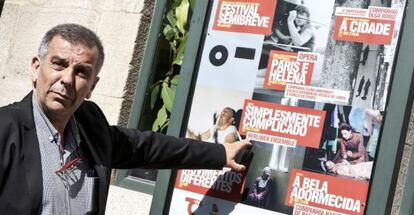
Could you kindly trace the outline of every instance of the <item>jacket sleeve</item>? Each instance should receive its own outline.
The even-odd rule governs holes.
[[[10,133],[11,133],[10,129],[14,129],[16,128],[11,128],[10,124],[7,124],[3,122],[1,123],[0,124],[0,195],[3,188],[4,184],[10,168],[14,153],[11,152],[15,151],[13,149],[13,145],[10,141]],[[1,112],[0,116],[2,116]]]
[[[226,156],[224,146],[220,144],[209,143],[183,138],[178,138],[158,133],[148,131],[142,132],[135,129],[128,129],[112,125],[111,130],[113,138],[113,156],[112,158],[113,168],[137,168],[137,167],[162,169],[169,168],[174,168],[187,169],[185,168],[197,169],[201,168],[206,169],[218,169],[223,167],[226,162]]]
[[[117,126],[110,126],[106,120],[104,115],[98,106],[92,102],[85,101],[75,114],[78,122],[85,128],[85,132],[89,138],[93,149],[104,164],[110,168],[126,169],[131,168],[153,168],[164,169],[169,168],[218,169],[223,167],[226,162],[226,156],[224,146],[219,144],[206,143],[198,141],[183,138],[179,138],[148,131],[143,132],[136,129],[130,129]]]

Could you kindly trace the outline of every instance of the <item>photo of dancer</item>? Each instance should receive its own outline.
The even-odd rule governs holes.
[[[369,180],[371,173],[372,165],[376,152],[378,139],[383,117],[383,113],[377,110],[347,106],[338,105],[327,103],[325,104],[317,103],[314,108],[326,111],[326,118],[324,123],[323,132],[319,148],[306,148],[305,158],[303,164],[303,169],[323,173],[333,173],[337,175],[348,176],[362,180]]]
[[[269,35],[265,38],[264,44],[274,45],[275,49],[278,49],[286,51],[309,51],[309,52],[313,51],[315,39],[314,28],[310,21],[310,11],[306,6],[302,5],[297,5],[293,10],[287,11],[288,15],[285,20],[281,20],[275,24],[277,25],[273,30],[273,34]]]
[[[193,99],[192,109],[190,113],[185,136],[188,138],[214,143],[232,143],[239,140],[241,138],[238,134],[238,126],[239,126],[243,102],[245,98],[251,96],[251,93],[236,90],[230,91],[229,89],[227,94],[223,94],[223,88],[219,88],[212,86],[199,85],[196,89]]]
[[[331,15],[333,10],[333,5],[334,1],[329,1],[323,6],[325,10],[318,8],[315,0],[281,0],[283,1],[278,1],[273,22],[272,33],[265,36],[263,44],[262,53],[260,60],[259,69],[266,68],[270,50],[278,50],[292,52],[316,52],[323,53],[326,44]]]
[[[217,118],[214,125],[213,125],[207,130],[201,133],[196,133],[188,128],[187,131],[187,137],[208,142],[217,143],[232,143],[238,140],[237,129],[235,125],[235,110],[230,107],[225,107],[221,112],[218,117],[213,118]]]
[[[339,130],[341,135],[340,142],[340,146],[334,159],[333,160],[334,163],[340,163],[344,161],[348,162],[351,164],[355,164],[369,161],[368,160],[368,155],[366,149],[364,145],[364,140],[362,134],[351,129],[351,127],[346,123],[340,123]]]
[[[246,200],[244,203],[249,205],[258,207],[262,208],[266,208],[266,204],[268,203],[269,195],[270,197],[271,188],[272,184],[271,171],[270,167],[263,167],[263,172],[261,176],[257,177],[253,184],[250,186],[250,190]]]
[[[325,172],[330,173],[341,176],[350,177],[361,180],[370,180],[373,163],[373,161],[351,164],[345,160],[339,163],[335,163],[332,161],[323,161],[321,162],[321,166],[324,171]]]

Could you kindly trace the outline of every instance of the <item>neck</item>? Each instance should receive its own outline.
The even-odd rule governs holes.
[[[37,89],[33,89],[34,100],[35,100],[38,106],[53,126],[58,132],[60,135],[64,135],[65,128],[69,121],[73,113],[69,113],[69,111],[63,111],[59,112],[55,111],[49,109],[45,106],[39,101],[39,96],[36,90]]]
[[[64,135],[64,132],[67,125],[69,121],[70,117],[54,117],[49,115],[51,114],[46,114],[47,117],[51,123],[58,132],[60,135]]]
[[[220,124],[220,122],[217,126],[219,130],[223,130],[227,128],[228,126],[229,128],[229,124]]]

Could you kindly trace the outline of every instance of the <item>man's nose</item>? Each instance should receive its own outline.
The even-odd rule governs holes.
[[[71,67],[67,67],[66,69],[62,71],[61,76],[61,77],[60,81],[62,85],[68,86],[72,86],[74,81],[75,76],[74,75],[74,69]]]

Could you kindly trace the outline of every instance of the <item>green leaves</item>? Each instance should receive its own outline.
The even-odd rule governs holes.
[[[185,28],[187,21],[188,17],[188,13],[189,7],[190,5],[188,0],[181,0],[181,4],[175,9],[176,19],[177,17],[177,27],[183,35],[186,31]]]
[[[184,57],[184,53],[187,41],[188,35],[187,33],[186,33],[183,38],[181,42],[173,62],[171,63],[173,64],[182,66],[181,65]]]
[[[161,131],[164,127],[168,125],[168,121],[169,117],[165,107],[163,106],[158,112],[157,117],[153,124],[152,129],[152,131],[156,131],[160,130]]]
[[[160,86],[159,82],[157,83],[153,86],[150,89],[150,106],[151,110],[153,110],[155,106],[155,104],[159,95],[160,90]]]
[[[172,27],[170,26],[172,25],[166,25],[163,30],[163,33],[166,39],[170,41],[170,40],[174,40],[174,39],[176,35],[175,29]]]
[[[188,15],[190,7],[190,3],[189,0],[176,0],[172,5],[172,7],[166,16],[166,21],[165,25],[163,29],[163,34],[166,40],[169,42],[172,62],[173,65],[181,65],[183,58],[187,40],[187,34],[186,27],[188,20]],[[194,4],[194,2],[191,3]]]
[[[175,94],[175,87],[174,90],[168,86],[168,84],[164,82],[162,85],[161,96],[162,99],[165,107],[169,112],[171,112],[173,103],[174,102]]]
[[[152,131],[163,131],[167,128],[175,97],[176,86],[177,86],[179,79],[179,69],[182,64],[188,36],[188,31],[187,33],[190,10],[194,10],[195,0],[172,0],[164,21],[164,25],[162,33],[169,46],[169,50],[170,54],[169,61],[170,68],[163,78],[155,83],[150,89],[150,106],[153,111],[161,106],[157,113],[157,117],[152,126]]]
[[[161,81],[159,81],[151,87],[150,92],[150,100],[151,110],[155,110],[155,105],[158,100],[161,100],[163,104],[161,108],[158,110],[157,117],[153,124],[152,129],[154,131],[160,131],[168,126],[169,119],[172,109],[174,101],[176,88],[178,84],[179,79],[179,75],[177,73],[170,81],[169,77]]]

